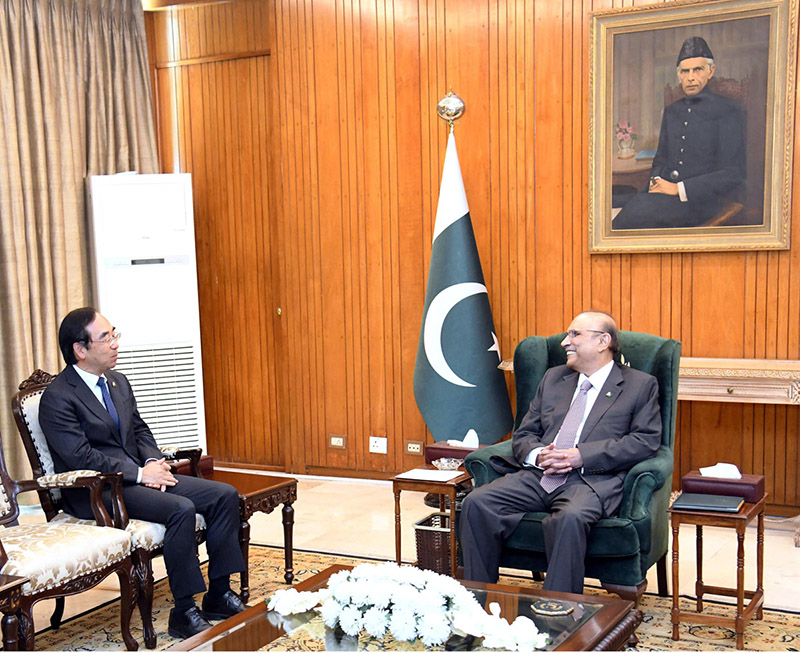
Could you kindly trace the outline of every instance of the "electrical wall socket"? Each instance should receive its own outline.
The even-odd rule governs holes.
[[[406,441],[406,452],[409,454],[422,455],[423,451],[423,443],[420,441]]]
[[[346,435],[329,434],[329,446],[332,448],[339,448],[343,449],[346,448]]]
[[[369,452],[379,454],[387,454],[388,450],[387,437],[370,436],[369,441]]]

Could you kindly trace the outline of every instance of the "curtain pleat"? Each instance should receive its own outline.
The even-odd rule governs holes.
[[[90,174],[110,174],[133,170],[143,173],[158,172],[158,166],[143,13],[140,0],[0,0],[0,216],[2,220],[0,259],[0,430],[11,476],[22,477],[29,473],[11,415],[10,400],[19,383],[38,367],[54,373],[64,365],[57,346],[57,328],[61,318],[71,309],[92,303],[85,180]]]

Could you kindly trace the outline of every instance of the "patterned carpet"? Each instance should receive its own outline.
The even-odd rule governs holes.
[[[637,632],[640,641],[637,650],[735,650],[735,633],[728,628],[682,624],[679,642],[672,641],[670,619],[671,599],[646,594],[640,607],[646,615]],[[97,650],[124,650],[119,630],[118,601],[113,601],[96,609],[78,616],[64,623],[57,632],[47,627],[36,634],[36,649],[74,651]],[[764,610],[764,620],[751,622],[745,633],[745,647],[749,650],[778,651],[800,651],[800,615],[776,611]],[[283,582],[283,550],[278,548],[253,545],[250,552],[251,584],[251,605],[269,595],[275,590],[286,586]],[[294,559],[296,582],[304,580],[332,564],[357,564],[363,560],[352,557],[295,551]],[[176,641],[167,634],[167,620],[172,601],[167,582],[163,580],[156,584],[153,610],[159,650],[168,648]],[[732,607],[706,602],[705,613],[731,616]],[[132,633],[143,648],[141,625],[138,611],[134,611]],[[535,582],[524,578],[503,577],[502,583],[535,587]],[[684,600],[683,609],[690,609],[689,600]]]

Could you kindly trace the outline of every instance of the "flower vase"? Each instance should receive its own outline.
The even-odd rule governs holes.
[[[618,141],[618,153],[617,158],[622,159],[629,159],[634,157],[636,153],[635,149],[631,141],[626,142]]]

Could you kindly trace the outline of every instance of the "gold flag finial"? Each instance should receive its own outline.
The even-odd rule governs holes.
[[[460,118],[465,113],[465,105],[462,99],[451,90],[438,102],[436,110],[440,118],[444,120],[449,124],[451,133],[453,131],[454,121]]]

